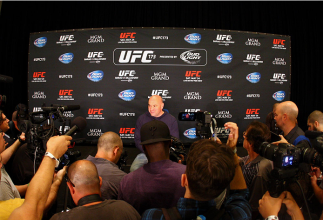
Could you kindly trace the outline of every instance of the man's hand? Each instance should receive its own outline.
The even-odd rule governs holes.
[[[263,218],[267,218],[269,216],[273,215],[278,216],[278,212],[280,211],[282,202],[286,195],[286,191],[281,194],[278,198],[274,198],[270,196],[269,192],[267,191],[259,201],[259,211]]]
[[[72,138],[72,137],[64,135],[62,136],[54,136],[49,139],[47,143],[47,151],[54,155],[57,159],[61,157],[67,150],[68,149],[68,145],[70,145],[70,141]]]
[[[25,134],[26,133],[22,132],[19,138],[23,141],[27,140],[26,139]]]
[[[288,141],[282,136],[284,135],[280,135],[278,136],[282,139],[280,141],[272,142],[272,144],[279,145],[277,144],[283,143],[287,143],[288,145]]]
[[[228,122],[224,124],[225,129],[230,129],[230,132],[227,142],[227,144],[225,144],[234,150],[236,147],[238,139],[239,133],[237,124],[232,122]]]
[[[285,204],[287,208],[287,212],[292,218],[293,219],[304,219],[302,215],[302,213],[299,207],[296,202],[292,196],[290,192],[286,191],[282,193],[285,193],[286,197],[287,198],[283,199],[283,203]]]

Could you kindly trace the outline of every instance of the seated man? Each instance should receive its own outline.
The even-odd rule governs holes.
[[[119,169],[116,164],[121,156],[123,149],[123,144],[121,139],[117,133],[111,132],[106,132],[98,139],[97,150],[95,157],[89,155],[86,159],[92,162],[96,165],[99,175],[102,179],[102,184],[101,188],[102,198],[105,199],[118,199],[118,190],[121,179],[127,174]]]
[[[227,142],[228,146],[220,144],[211,140],[205,139],[200,140],[193,143],[189,152],[187,159],[186,171],[182,174],[181,181],[181,185],[186,188],[184,198],[180,198],[175,209],[168,210],[152,209],[146,210],[141,217],[146,220],[155,219],[164,219],[163,217],[168,214],[177,213],[183,220],[200,219],[251,219],[251,208],[248,202],[248,190],[239,163],[238,157],[234,152],[238,137],[238,127],[233,123],[227,123],[227,128],[230,128],[229,142]],[[217,210],[214,198],[218,196],[222,191],[229,187],[230,189],[229,194],[219,210]]]
[[[124,201],[116,200],[102,200],[101,195],[100,189],[102,182],[102,178],[98,174],[96,167],[91,161],[85,160],[81,160],[74,162],[71,166],[67,168],[66,177],[68,186],[73,200],[78,207],[74,208],[67,212],[56,213],[50,220],[63,219],[87,220],[89,219],[93,220],[110,219],[118,220],[131,219],[140,219],[140,216],[136,210],[130,205]]]
[[[184,196],[185,189],[181,187],[181,176],[185,171],[185,166],[174,162],[169,159],[169,154],[171,142],[171,135],[168,127],[163,121],[154,120],[144,124],[141,128],[141,144],[148,159],[148,163],[136,170],[124,176],[120,183],[118,199],[124,200],[133,206],[140,214],[147,209],[155,207],[160,208],[168,208],[176,205],[177,202],[180,197]]]

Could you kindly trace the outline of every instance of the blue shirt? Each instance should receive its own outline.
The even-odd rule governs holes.
[[[224,214],[221,219],[225,220],[229,219],[244,220],[251,219],[252,215],[251,208],[248,201],[249,192],[248,188],[243,190],[230,190],[230,194],[227,197],[222,206],[225,210]],[[197,216],[202,215],[207,212],[209,208],[216,205],[214,200],[206,201],[199,201],[192,199],[180,198],[177,204],[177,208],[182,218],[187,220],[196,219]],[[163,215],[162,210],[154,208],[155,209],[149,209],[144,212],[142,216],[142,220],[158,220],[165,219]]]

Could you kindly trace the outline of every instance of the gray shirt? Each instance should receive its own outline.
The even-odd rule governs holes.
[[[12,181],[10,177],[6,171],[4,167],[2,167],[1,170],[1,175],[0,192],[0,200],[2,201],[17,198],[21,198],[19,192]]]
[[[126,174],[124,171],[120,170],[116,164],[108,160],[101,158],[96,158],[90,155],[85,159],[92,162],[96,165],[98,172],[99,175],[102,179],[101,193],[101,197],[104,199],[117,199],[118,197],[118,190],[121,180]]]

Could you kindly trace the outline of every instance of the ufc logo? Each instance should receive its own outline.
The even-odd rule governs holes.
[[[88,58],[94,58],[98,57],[99,58],[103,57],[104,53],[103,55],[103,52],[89,52],[88,54]]]
[[[247,109],[246,114],[259,114],[259,112],[257,112],[261,109]]]
[[[136,32],[129,32],[127,33],[121,33],[120,36],[121,39],[126,38],[133,38],[131,39],[135,38],[134,34],[135,36]]]
[[[188,77],[192,77],[196,76],[197,77],[201,77],[199,74],[203,71],[186,71],[186,72],[185,76]]]
[[[157,95],[166,96],[168,94],[168,90],[153,90],[152,93],[152,95]]]
[[[119,58],[119,62],[122,63],[135,63],[136,59],[141,59],[141,62],[144,63],[149,63],[153,60],[147,58],[152,58],[154,52],[150,50],[145,51],[139,50],[135,50],[133,51],[129,50],[127,51],[121,51],[120,57]]]
[[[217,95],[218,96],[231,96],[231,94],[232,90],[218,90]]]
[[[120,133],[121,134],[125,134],[129,133],[130,134],[134,134],[134,132],[135,128],[120,128],[119,134]]]
[[[119,72],[119,76],[134,76],[136,72],[133,70],[120,70]]]
[[[232,39],[231,35],[222,35],[218,34],[217,36],[217,40],[222,40],[220,41],[226,40],[227,41]]]
[[[70,93],[74,90],[60,90],[59,93],[59,95],[65,95],[63,96],[67,95],[72,96],[72,93]]]
[[[38,77],[44,78],[45,76],[43,75],[47,72],[34,72],[33,77],[36,78],[40,78]]]
[[[95,114],[102,115],[103,113],[102,114],[103,109],[91,108],[88,110],[88,114],[90,115]]]
[[[230,130],[228,129],[223,128],[225,127],[216,127],[216,132],[219,134],[224,134],[222,133],[227,134],[231,133],[230,132]]]
[[[74,39],[74,35],[61,35],[60,37],[60,41],[73,40]]]
[[[247,60],[260,60],[261,58],[261,56],[260,55],[252,54],[248,54],[247,56]]]
[[[278,73],[274,73],[273,78],[276,79],[285,79],[286,75],[284,74]]]
[[[284,44],[285,40],[279,39],[274,39],[273,42],[273,44],[278,44],[285,45],[285,42]]]

